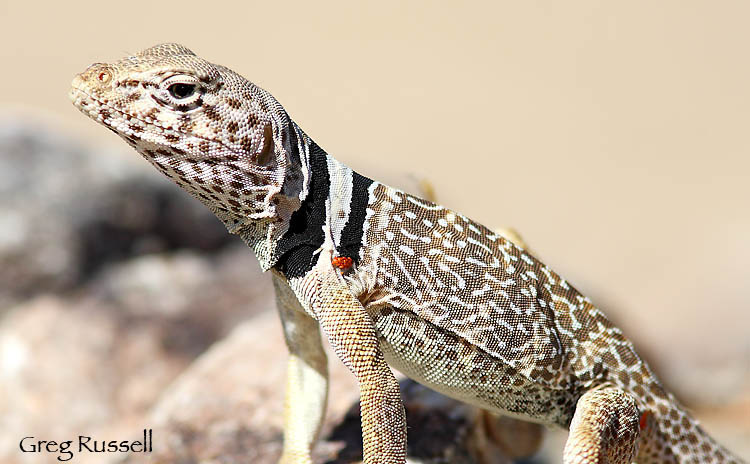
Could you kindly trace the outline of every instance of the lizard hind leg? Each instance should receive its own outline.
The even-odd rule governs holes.
[[[639,423],[640,416],[635,400],[629,395],[616,387],[603,387],[587,391],[578,401],[575,412],[571,422],[569,434],[564,450],[563,464],[631,464],[637,455],[640,430]]]

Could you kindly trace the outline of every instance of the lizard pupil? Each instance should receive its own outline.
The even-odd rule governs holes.
[[[184,99],[189,97],[193,95],[195,91],[195,85],[189,84],[179,83],[168,86],[168,90],[171,96],[177,99]]]

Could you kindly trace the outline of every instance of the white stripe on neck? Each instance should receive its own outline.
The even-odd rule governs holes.
[[[327,222],[330,227],[330,231],[335,247],[339,246],[343,229],[348,221],[351,210],[351,206],[353,182],[353,171],[330,156],[326,156],[330,182],[330,188],[326,202],[327,214]]]

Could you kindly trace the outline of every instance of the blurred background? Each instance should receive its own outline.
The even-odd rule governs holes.
[[[269,277],[259,273],[254,257],[196,202],[161,177],[115,136],[77,112],[66,98],[71,78],[95,61],[110,61],[160,42],[179,41],[207,60],[228,66],[273,93],[305,131],[328,152],[361,173],[417,193],[420,181],[429,180],[439,201],[491,227],[515,227],[534,252],[596,302],[625,331],[663,379],[721,442],[750,459],[750,100],[749,3],[740,1],[584,2],[381,2],[359,5],[340,2],[133,2],[0,2],[0,289],[0,462],[49,462],[48,456],[19,453],[18,441],[25,436],[62,440],[88,432],[109,439],[137,439],[142,428],[155,427],[155,437],[173,436],[166,462],[226,462],[205,457],[231,455],[254,462],[271,462],[277,457],[285,354],[273,308]],[[332,358],[336,386],[320,461],[344,462],[335,433],[357,395],[353,383]],[[554,433],[534,462],[556,462],[565,436]]]

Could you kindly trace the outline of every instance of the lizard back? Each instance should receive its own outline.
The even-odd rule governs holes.
[[[445,207],[375,182],[368,189],[369,197],[359,265],[352,279],[353,287],[375,320],[388,361],[410,376],[450,396],[501,413],[565,427],[569,426],[578,398],[588,389],[614,384],[633,396],[642,412],[654,415],[650,421],[642,420],[644,426],[652,424],[652,430],[644,430],[638,462],[681,462],[689,456],[703,456],[698,462],[723,462],[731,455],[706,434],[700,426],[663,387],[629,341],[592,302],[532,254],[484,226]]]

